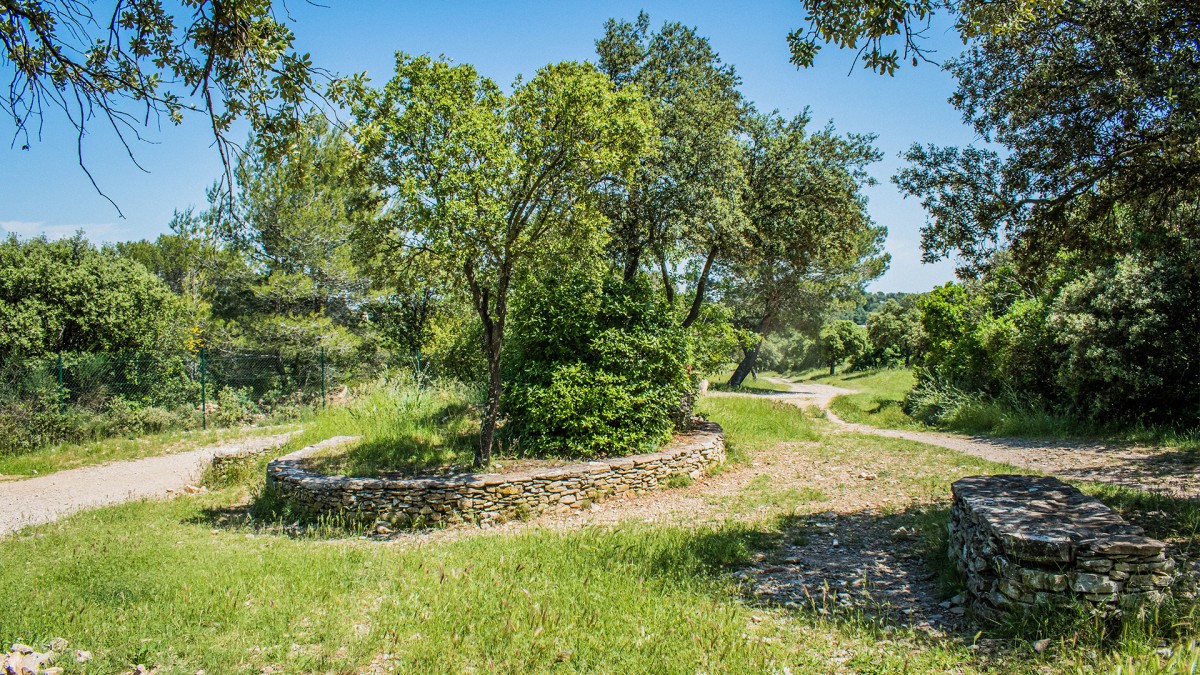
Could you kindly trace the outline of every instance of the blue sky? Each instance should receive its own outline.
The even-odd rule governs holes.
[[[366,72],[378,83],[389,78],[395,52],[443,54],[460,62],[468,62],[503,85],[552,61],[592,59],[594,44],[607,17],[634,18],[643,8],[656,26],[667,19],[696,26],[743,78],[743,94],[763,110],[777,109],[789,117],[809,105],[816,126],[832,120],[840,132],[875,132],[886,159],[873,168],[880,185],[868,189],[872,217],[889,229],[887,247],[893,258],[891,269],[870,290],[924,291],[953,277],[951,263],[921,265],[918,234],[925,215],[914,199],[904,200],[888,179],[902,163],[896,156],[913,142],[962,145],[976,139],[947,102],[954,83],[947,74],[928,64],[905,68],[893,78],[858,69],[850,72],[853,53],[825,47],[813,69],[798,70],[789,64],[786,34],[803,24],[804,10],[797,0],[750,3],[689,2],[619,2],[401,1],[331,0],[326,8],[295,1],[289,3],[299,50],[311,52],[314,62],[336,72]],[[220,173],[219,162],[202,118],[192,117],[182,126],[151,130],[133,150],[145,173],[133,165],[113,136],[98,125],[84,143],[84,157],[101,187],[120,206],[125,218],[96,193],[77,164],[74,133],[59,118],[46,117],[42,138],[25,151],[5,145],[0,151],[0,230],[24,236],[64,236],[81,229],[96,243],[154,237],[166,231],[173,210],[205,205],[205,190]],[[953,55],[962,47],[946,22],[931,28],[928,43],[940,58]],[[9,120],[0,120],[0,133],[12,134]]]

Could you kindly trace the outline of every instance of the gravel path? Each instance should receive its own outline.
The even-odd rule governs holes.
[[[904,439],[946,448],[985,459],[1071,479],[1108,483],[1186,498],[1200,498],[1200,459],[1195,453],[1169,449],[1137,447],[1129,444],[975,436],[923,431],[884,429],[842,420],[828,407],[834,397],[854,391],[817,383],[793,383],[777,378],[767,378],[771,381],[791,386],[793,391],[762,395],[791,403],[803,408],[816,405],[824,409],[828,418],[847,431],[878,436]]]
[[[50,522],[77,511],[149,497],[164,497],[174,491],[180,491],[196,480],[211,460],[217,456],[248,453],[285,443],[291,432],[266,436],[256,436],[180,453],[68,470],[24,480],[0,483],[0,536],[29,525]]]

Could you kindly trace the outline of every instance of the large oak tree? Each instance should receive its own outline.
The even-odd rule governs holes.
[[[745,104],[737,87],[741,82],[732,66],[724,63],[707,39],[680,23],[667,22],[656,32],[650,32],[649,17],[643,12],[635,22],[610,20],[597,46],[600,67],[620,87],[636,86],[643,93],[654,114],[656,152],[643,156],[629,182],[610,185],[603,206],[612,223],[610,248],[628,283],[644,268],[660,274],[668,300],[673,303],[679,269],[690,271],[685,282],[692,290],[689,309],[683,321],[685,328],[698,319],[714,264],[741,246],[746,223],[741,203],[745,182],[737,137]]]

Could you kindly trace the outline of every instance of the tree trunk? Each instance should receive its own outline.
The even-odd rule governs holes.
[[[748,350],[730,378],[728,385],[736,387],[741,386],[746,377],[752,372],[764,341],[764,338],[760,336],[759,340],[752,349]]]
[[[718,247],[714,245],[707,257],[700,274],[690,310],[682,325],[685,329],[690,327],[698,317],[703,304],[708,277],[715,258],[718,252]]]
[[[660,256],[659,262],[663,285],[666,298],[669,305],[674,305],[675,299],[675,293],[674,282],[670,275],[665,257]]]
[[[835,373],[836,361],[831,358],[829,365],[829,375],[834,377]]]
[[[640,249],[635,249],[631,248],[625,252],[625,257],[623,275],[623,279],[625,283],[630,283],[636,279],[640,266]]]
[[[475,456],[475,465],[479,468],[486,467],[490,462],[500,410],[500,401],[502,390],[501,360],[507,305],[507,294],[512,270],[508,264],[502,265],[495,293],[495,310],[493,315],[491,301],[491,289],[477,283],[474,266],[469,260],[463,267],[476,309],[483,325],[488,366],[488,389],[483,418],[481,424],[480,443]]]
[[[488,367],[488,392],[481,427],[480,442],[476,452],[475,461],[476,467],[483,468],[489,465],[493,447],[500,409],[500,401],[502,390],[500,363],[502,336],[495,336],[494,342],[490,335],[487,355]]]

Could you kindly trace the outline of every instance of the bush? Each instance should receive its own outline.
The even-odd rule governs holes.
[[[1058,380],[1069,403],[1087,417],[1098,421],[1114,419],[1130,422],[1171,423],[1186,419],[1192,425],[1200,414],[1200,358],[1200,283],[1192,262],[1165,256],[1155,259],[1127,256],[1110,267],[1095,271],[1067,285],[1055,300],[1050,323],[1066,353]]]
[[[923,324],[929,339],[917,389],[906,404],[917,418],[934,424],[967,414],[963,402],[969,397],[978,416],[983,400],[996,404],[989,416],[1002,409],[1035,421],[1038,427],[1062,428],[1067,417],[1108,425],[1193,425],[1200,412],[1200,359],[1200,277],[1190,257],[1181,254],[1151,258],[1131,254],[1081,274],[1067,267],[1055,270],[1041,292],[1034,295],[1013,280],[1018,276],[1009,266],[999,264],[980,280],[933,289],[921,302]]]
[[[950,426],[950,421],[960,419],[964,411],[979,404],[983,399],[980,395],[966,392],[944,382],[931,379],[922,381],[906,395],[902,405],[904,412],[918,421],[935,426]]]
[[[693,371],[693,347],[687,331],[680,327],[670,307],[661,301],[645,277],[628,284],[578,273],[532,282],[523,289],[521,304],[514,308],[514,325],[507,352],[504,409],[509,416],[504,435],[517,440],[522,453],[579,457],[626,454],[656,447],[689,420],[698,377]]]
[[[61,442],[79,442],[87,436],[87,423],[90,416],[74,411],[68,411],[64,414],[59,414],[57,410],[39,410],[29,403],[14,403],[5,405],[0,411],[0,454],[13,455],[31,451],[43,446]]]
[[[148,433],[158,433],[181,425],[181,420],[168,410],[152,406],[144,407],[123,398],[114,398],[109,400],[105,412],[93,421],[91,436],[97,438],[112,436],[135,436]]]
[[[261,416],[261,411],[258,405],[252,400],[250,388],[223,387],[217,391],[215,410],[210,411],[210,419],[213,424],[220,427],[229,427],[252,423]]]

